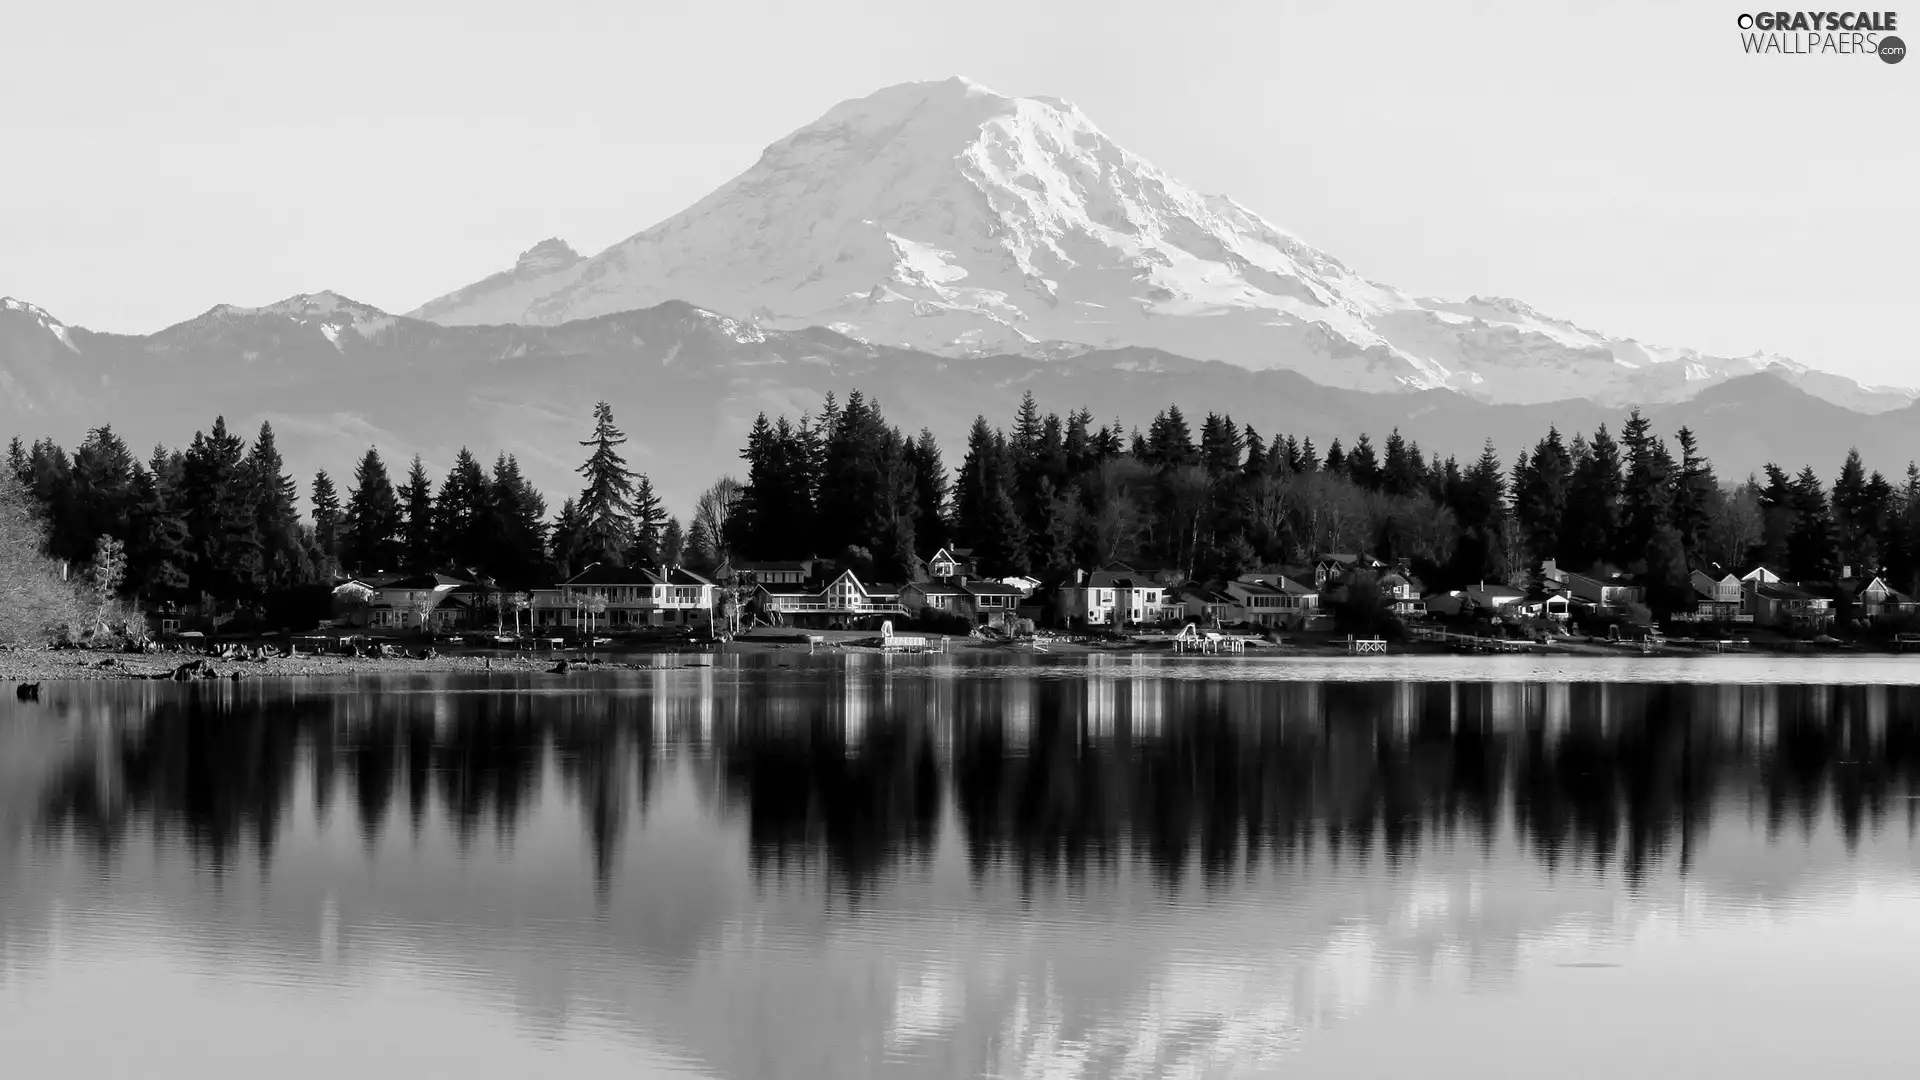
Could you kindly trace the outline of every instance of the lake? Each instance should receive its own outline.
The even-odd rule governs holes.
[[[9,1076],[274,1077],[1406,1077],[1906,1077],[1920,1074],[1920,1047],[1907,1035],[1920,990],[1920,661],[1389,659],[1310,663],[1099,656],[1059,661],[767,654],[568,677],[438,676],[227,683],[48,683],[37,706],[0,696],[0,1058]]]

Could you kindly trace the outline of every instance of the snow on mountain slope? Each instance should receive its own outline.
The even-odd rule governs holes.
[[[891,87],[846,103],[769,147],[755,165],[685,211],[584,261],[558,241],[543,242],[507,271],[424,305],[412,315],[447,325],[503,323],[553,324],[681,300],[780,330],[820,324],[865,341],[953,355],[1000,353],[1055,356],[1090,347],[1140,345],[1256,369],[1290,368],[1330,386],[1368,390],[1452,388],[1487,401],[1521,404],[1583,396],[1607,403],[1677,401],[1728,378],[1770,368],[1828,399],[1871,411],[1912,403],[1911,391],[1875,391],[1777,358],[1724,359],[1597,334],[1506,299],[1422,300],[1370,281],[1228,198],[1201,194],[1112,142],[1077,107],[1053,98],[1009,98],[959,78]]]

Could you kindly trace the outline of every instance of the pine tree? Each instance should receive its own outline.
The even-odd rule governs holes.
[[[128,550],[129,584],[134,595],[152,600],[178,595],[190,584],[186,571],[187,526],[175,504],[178,475],[165,448],[156,444],[147,467],[135,469]]]
[[[593,448],[589,458],[577,471],[586,478],[586,485],[575,503],[580,522],[580,559],[587,563],[598,561],[617,566],[625,565],[634,543],[634,475],[617,449],[626,443],[626,436],[615,424],[610,404],[602,400],[595,405],[595,428],[592,436],[580,445]]]
[[[402,531],[406,569],[412,573],[423,573],[436,569],[441,563],[434,508],[433,486],[420,455],[413,456],[401,498],[404,520]]]
[[[1355,484],[1366,490],[1378,490],[1381,485],[1380,468],[1375,450],[1366,434],[1361,433],[1346,458],[1346,472]]]
[[[677,517],[669,517],[661,535],[659,564],[669,567],[681,565],[686,555],[685,543],[680,522]]]
[[[245,467],[243,440],[229,433],[221,416],[208,433],[196,433],[183,462],[181,501],[189,538],[187,551],[189,579],[192,587],[221,601],[236,602],[259,595],[263,587],[261,550],[252,489]]]
[[[1614,558],[1623,565],[1643,561],[1656,533],[1672,525],[1673,463],[1661,440],[1651,434],[1650,422],[1635,408],[1623,429],[1622,444],[1625,450],[1625,474],[1622,482],[1620,531],[1616,539]]]
[[[357,466],[345,513],[345,532],[342,545],[342,563],[356,572],[392,572],[401,565],[402,550],[399,538],[402,527],[401,510],[386,467],[377,450],[370,447]]]
[[[244,471],[248,497],[252,503],[254,526],[258,539],[264,588],[279,592],[313,581],[315,574],[305,540],[300,532],[297,504],[297,485],[285,471],[271,425],[264,421],[246,460]]]
[[[907,462],[912,472],[913,494],[915,508],[914,533],[917,549],[925,556],[930,556],[951,541],[946,518],[950,486],[939,445],[931,431],[923,428],[918,437],[907,449]],[[1084,417],[1076,413],[1076,421]],[[1084,437],[1084,421],[1080,427]]]
[[[493,577],[492,566],[496,553],[493,547],[495,537],[493,510],[495,496],[486,474],[473,454],[466,447],[462,447],[442,484],[430,514],[434,527],[433,553],[435,562],[462,576]]]
[[[1420,490],[1423,484],[1422,470],[1417,463],[1417,446],[1411,450],[1396,426],[1390,433],[1385,445],[1381,481],[1381,489],[1390,495],[1404,497],[1409,496]]]
[[[1791,483],[1789,499],[1795,519],[1787,540],[1787,568],[1792,580],[1798,582],[1832,581],[1837,575],[1835,535],[1825,489],[1809,465]]]
[[[331,572],[337,572],[341,551],[341,536],[344,521],[341,504],[333,482],[325,470],[320,470],[315,475],[310,491],[315,541],[318,549],[333,565]]]
[[[488,556],[486,563],[488,571],[505,589],[525,590],[538,582],[546,565],[544,520],[547,510],[545,499],[523,476],[514,456],[503,453],[497,456],[489,488],[491,499],[489,522],[486,528]]]
[[[1548,434],[1536,445],[1514,477],[1514,512],[1521,536],[1532,558],[1536,560],[1559,559],[1574,462],[1555,427],[1550,426]]]
[[[635,565],[658,565],[663,560],[663,530],[668,517],[654,493],[649,476],[637,473],[632,502],[632,545],[630,553]]]
[[[1620,464],[1618,447],[1603,424],[1598,426],[1590,443],[1576,438],[1572,456],[1574,462],[1557,550],[1569,568],[1587,569],[1614,556],[1619,525],[1621,487]]]
[[[1681,452],[1671,500],[1673,525],[1688,563],[1692,562],[1707,545],[1712,523],[1722,497],[1712,466],[1699,447],[1697,437],[1684,425],[1675,435]]]
[[[1347,472],[1346,454],[1338,437],[1331,442],[1320,471],[1344,477]]]

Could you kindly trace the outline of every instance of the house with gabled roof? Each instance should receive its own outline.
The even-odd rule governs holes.
[[[1815,630],[1824,629],[1832,625],[1835,615],[1832,598],[1821,596],[1807,589],[1781,581],[1767,581],[1749,577],[1743,580],[1745,610],[1758,625]]]
[[[363,625],[370,629],[398,630],[432,628],[438,622],[445,626],[446,619],[435,620],[435,613],[454,591],[470,584],[464,579],[436,573],[401,575],[372,575],[374,584],[361,577],[347,584],[360,583],[369,594],[360,612]],[[337,596],[347,585],[335,589]]]
[[[716,580],[736,585],[775,584],[803,584],[812,577],[816,564],[814,560],[744,560],[729,556],[715,572]]]
[[[1070,625],[1109,626],[1124,624],[1150,624],[1164,621],[1173,609],[1167,603],[1165,586],[1123,564],[1116,563],[1090,574],[1076,572],[1074,580],[1059,589],[1059,617]]]
[[[975,576],[973,549],[953,546],[943,546],[928,558],[925,565],[928,575],[935,579],[950,579]]]
[[[909,614],[902,602],[902,587],[891,583],[862,581],[852,569],[846,569],[819,589],[811,585],[763,584],[756,586],[755,602],[763,614],[777,623],[798,626],[828,626],[868,616],[892,616]]]
[[[717,588],[711,579],[680,567],[624,567],[595,562],[551,589],[534,590],[534,625],[559,629],[592,627],[596,631],[620,632],[663,627],[685,627],[710,625]]]
[[[1319,590],[1282,574],[1252,573],[1242,575],[1225,583],[1223,591],[1237,606],[1241,621],[1264,626],[1297,627],[1320,613],[1322,596]]]

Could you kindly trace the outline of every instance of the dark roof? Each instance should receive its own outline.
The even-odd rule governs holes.
[[[772,595],[819,595],[822,591],[801,583],[758,583],[757,588],[762,591]]]
[[[1756,583],[1756,590],[1760,596],[1777,600],[1801,600],[1824,599],[1811,592],[1783,582],[1781,583]]]
[[[977,596],[982,595],[1009,595],[1026,596],[1025,591],[1013,586],[991,581],[969,581],[958,586],[961,590]]]
[[[1084,587],[1099,588],[1137,589],[1162,587],[1132,571],[1119,571],[1100,570],[1089,574]]]
[[[912,587],[926,594],[952,594],[956,595],[962,591],[961,586],[951,580],[943,579],[912,582],[902,588]]]
[[[766,561],[730,560],[729,565],[736,572],[782,571],[787,572],[811,572],[812,561]]]
[[[593,564],[561,584],[571,586],[648,586],[668,584],[681,585],[711,585],[711,580],[683,568],[616,567],[605,564]]]
[[[435,573],[393,578],[375,587],[380,589],[405,590],[452,588],[471,585],[467,580]]]

